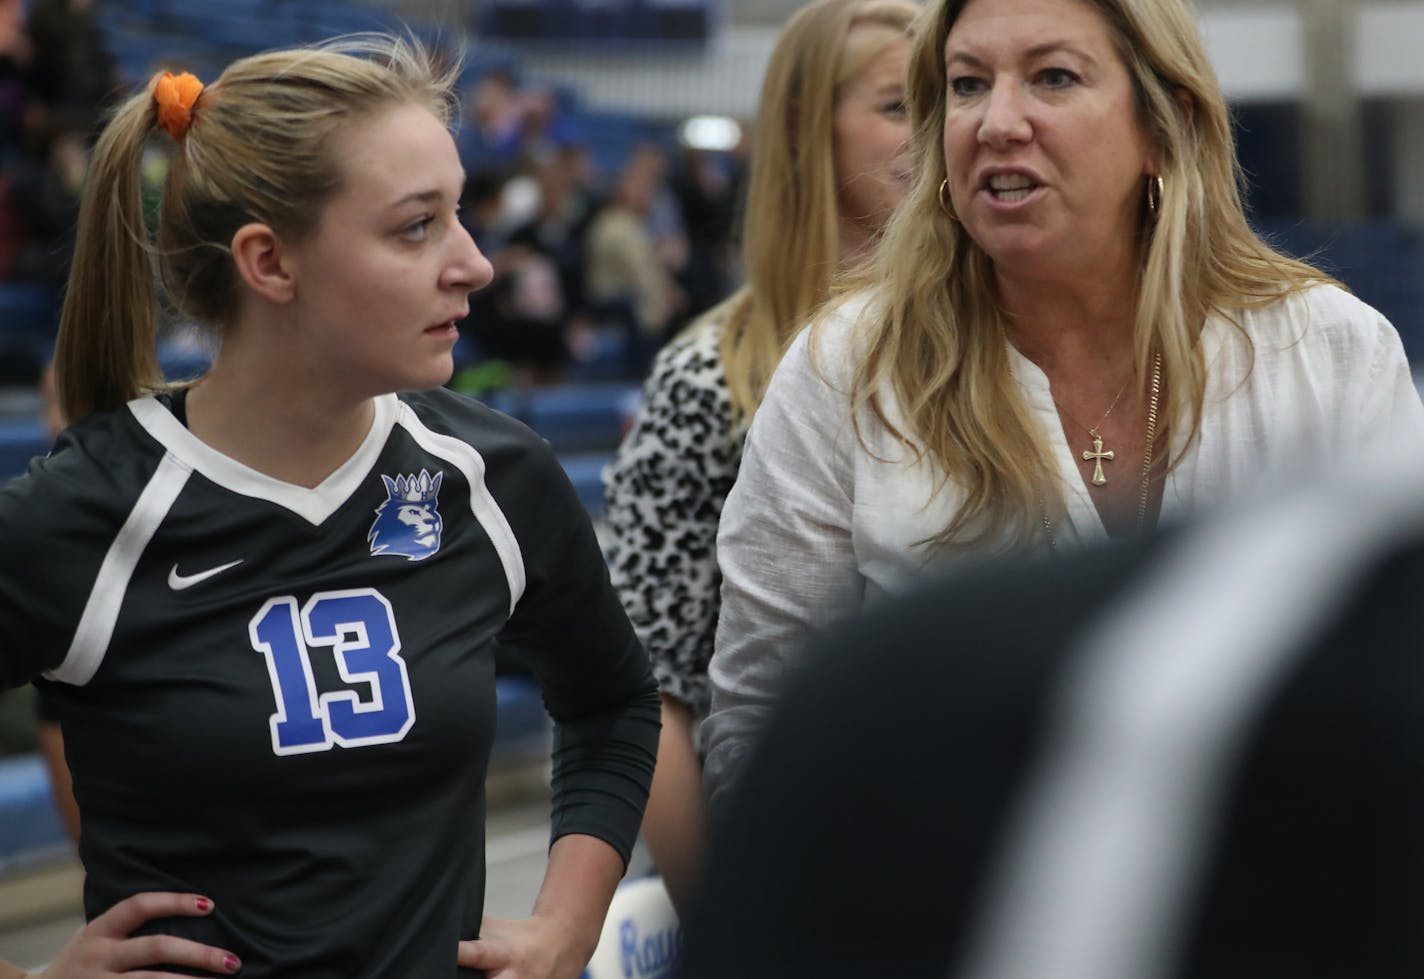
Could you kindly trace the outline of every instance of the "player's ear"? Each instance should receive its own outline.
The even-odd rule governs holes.
[[[254,222],[244,225],[235,232],[231,244],[231,253],[239,275],[251,290],[269,302],[280,304],[290,302],[295,296],[295,283],[285,258],[283,242],[268,225]]]

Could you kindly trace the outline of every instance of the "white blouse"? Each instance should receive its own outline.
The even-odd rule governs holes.
[[[740,475],[725,505],[716,543],[723,578],[722,605],[711,666],[712,712],[704,727],[707,789],[714,800],[740,765],[739,757],[763,722],[785,670],[808,635],[856,612],[879,596],[907,590],[934,559],[921,543],[948,525],[962,497],[931,463],[914,459],[867,410],[852,423],[848,393],[856,356],[854,327],[867,299],[850,299],[818,328],[801,334],[780,364],[748,434]],[[1384,443],[1424,445],[1424,412],[1398,334],[1383,315],[1337,287],[1317,286],[1266,307],[1238,313],[1240,328],[1218,315],[1207,320],[1201,340],[1208,376],[1199,437],[1166,478],[1160,521],[1168,523],[1315,465],[1340,466]],[[1059,547],[1104,540],[1106,532],[1061,426],[1046,374],[1010,346],[1011,373],[1057,460],[1068,520],[1053,530]],[[880,391],[885,413],[903,429],[892,393]]]

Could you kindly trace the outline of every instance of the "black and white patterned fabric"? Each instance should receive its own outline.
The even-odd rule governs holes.
[[[611,533],[610,566],[612,578],[637,633],[650,654],[661,692],[686,702],[697,716],[706,714],[710,698],[707,675],[720,605],[720,583],[715,544],[723,504],[739,470],[745,431],[734,428],[730,400],[718,348],[726,320],[726,303],[707,313],[660,351],[644,388],[644,402],[614,461],[604,473],[606,516]]]

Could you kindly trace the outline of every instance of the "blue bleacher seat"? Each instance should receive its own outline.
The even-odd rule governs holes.
[[[490,406],[520,419],[545,438],[560,452],[611,450],[616,447],[635,410],[642,391],[637,383],[571,384],[499,392],[488,399]]]
[[[304,39],[298,31],[285,27],[281,18],[265,17],[222,16],[200,18],[193,32],[193,36],[199,37],[212,44],[227,49],[236,56],[278,46],[298,44]]]
[[[613,459],[613,452],[594,452],[592,453],[562,453],[559,457],[559,461],[572,482],[581,502],[595,519],[603,514],[604,504],[602,474],[604,470]]]
[[[0,872],[15,863],[31,858],[65,851],[70,845],[53,803],[48,776],[42,760],[38,755],[30,754],[0,759]]]
[[[1341,280],[1360,298],[1382,312],[1399,331],[1406,353],[1413,364],[1424,364],[1424,227],[1388,220],[1373,220],[1339,225],[1314,225],[1303,222],[1266,224],[1262,229],[1270,241],[1288,254],[1304,258]]]
[[[537,683],[531,678],[519,676],[501,676],[496,679],[497,710],[495,739],[490,760],[493,765],[519,761],[533,755],[548,755],[552,723],[545,709]]]
[[[43,286],[12,283],[0,283],[0,334],[8,338],[41,336],[52,339],[58,321],[59,305],[58,297],[52,289]]]
[[[0,418],[0,483],[23,473],[33,458],[48,454],[50,441],[38,417]]]
[[[645,359],[640,351],[631,349],[637,340],[628,326],[621,324],[602,324],[594,327],[591,332],[592,341],[580,352],[580,356],[569,365],[565,376],[570,383],[609,382],[635,379],[646,373],[646,366],[641,363]]]
[[[658,126],[641,116],[628,112],[584,108],[568,112],[563,122],[571,132],[578,132],[587,143],[593,163],[599,172],[607,176],[617,174],[636,147],[642,142],[658,142],[661,132]]]

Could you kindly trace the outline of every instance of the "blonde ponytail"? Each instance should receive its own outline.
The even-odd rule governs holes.
[[[145,144],[154,127],[155,111],[151,96],[146,91],[124,102],[103,132],[93,152],[79,210],[76,245],[60,319],[56,353],[56,384],[63,416],[72,423],[96,411],[115,408],[163,383],[155,348],[156,318],[154,274],[144,223],[140,170]]]

